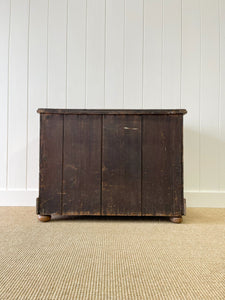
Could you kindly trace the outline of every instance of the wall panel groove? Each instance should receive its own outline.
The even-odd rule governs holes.
[[[225,79],[225,0],[219,0],[102,0],[98,1],[92,0],[0,0],[0,160],[0,189],[4,191],[21,189],[27,191],[38,188],[39,143],[39,117],[36,112],[37,107],[74,108],[186,108],[188,112],[184,119],[184,178],[185,190],[190,193],[211,194],[221,192],[219,199],[224,195],[225,185],[225,88],[223,83]],[[193,199],[202,203],[199,194]]]

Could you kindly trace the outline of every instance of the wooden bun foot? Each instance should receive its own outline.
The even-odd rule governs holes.
[[[171,217],[169,218],[171,222],[176,223],[181,223],[182,221],[182,216],[173,216],[175,217]]]
[[[51,220],[51,215],[38,215],[38,219],[42,222],[47,222]]]

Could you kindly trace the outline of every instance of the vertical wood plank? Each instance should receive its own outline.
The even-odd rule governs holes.
[[[106,0],[106,50],[105,73],[105,108],[123,108],[123,81],[124,49],[124,4],[125,0]]]
[[[97,1],[93,0],[87,0],[87,31],[86,66],[86,108],[104,108],[104,87],[105,65],[105,0],[101,0]]]
[[[103,137],[102,170],[102,211],[103,215],[141,215],[141,116],[129,115],[104,115],[103,120]]]
[[[187,109],[188,113],[185,117],[184,140],[184,168],[185,190],[199,190],[199,163],[200,159],[199,154],[199,120],[200,110],[199,106],[200,96],[200,67],[201,59],[200,55],[201,51],[200,34],[201,29],[200,18],[200,8],[199,1],[191,0],[183,0],[182,9],[182,66],[181,105]]]
[[[30,7],[30,22],[29,45],[29,74],[28,81],[29,85],[28,90],[28,126],[27,149],[27,189],[36,189],[38,186],[38,182],[39,142],[39,116],[36,111],[38,107],[45,107],[47,103],[46,99],[47,83],[47,35],[48,1],[43,0],[37,1],[31,0]]]
[[[61,203],[62,181],[62,160],[63,138],[63,115],[52,114],[52,115],[45,114],[41,114],[40,141],[40,169],[39,192],[39,204],[37,208],[39,214],[44,215],[48,215],[54,213],[61,213]]]
[[[57,108],[66,108],[66,41],[67,19],[67,0],[49,0],[49,13],[48,36],[48,107]]]
[[[64,120],[64,163],[63,180],[64,184],[63,188],[64,192],[63,197],[63,214],[88,215],[100,215],[101,183],[101,115],[65,115]]]
[[[225,2],[224,0],[220,0],[219,2],[220,16],[220,92],[219,90],[220,96],[219,106],[220,134],[219,138],[220,140],[220,151],[219,162],[220,170],[219,174],[220,178],[219,177],[220,187],[220,191],[225,191],[225,137],[225,84],[224,86],[225,79],[225,27]]]
[[[29,0],[23,0],[19,1],[11,0],[11,24],[10,37],[9,60],[9,115],[8,148],[8,189],[21,189],[26,188],[26,154],[27,132],[27,90],[28,46],[28,29],[29,7]]]
[[[219,113],[219,18],[218,1],[206,0],[201,2],[201,26],[202,30],[201,35],[201,91],[200,106],[201,110],[200,115],[200,190],[219,190],[219,123],[218,119]]]
[[[143,75],[143,108],[150,109],[157,109],[161,108],[162,104],[162,32],[163,26],[162,9],[163,11],[162,2],[163,0],[160,1],[156,0],[144,0],[144,38]]]
[[[181,64],[181,0],[171,0],[169,1],[163,1],[163,50],[162,83],[162,103],[163,108],[180,108],[180,86]]]
[[[142,157],[143,161],[142,178],[142,215],[181,215],[183,208],[182,179],[182,158],[181,154],[182,146],[182,116],[175,115],[173,116],[167,116],[143,116],[143,122]]]
[[[5,189],[7,185],[7,137],[8,131],[7,132],[8,117],[7,119],[8,113],[8,55],[9,45],[10,13],[10,2],[7,0],[0,0],[0,60],[0,108],[1,106],[0,113],[0,154],[1,152],[0,159],[0,189]]]
[[[85,65],[86,41],[86,1],[82,0],[68,0],[68,18],[67,41],[67,108],[85,108],[85,78],[86,74]]]
[[[125,2],[125,32],[124,41],[125,45],[124,70],[124,108],[142,108],[142,74],[143,42],[143,1],[137,0],[130,0]]]

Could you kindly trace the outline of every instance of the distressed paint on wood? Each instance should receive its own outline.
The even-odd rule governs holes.
[[[41,113],[41,139],[40,172],[40,196],[37,203],[37,213],[46,215],[55,213],[69,215],[139,215],[180,216],[184,213],[182,152],[183,116],[184,110],[178,110],[178,114],[174,114],[174,110],[159,111],[155,115],[151,109],[148,114],[140,115],[123,110],[110,114],[98,111],[98,114],[93,114],[93,110],[75,110],[70,111],[74,113],[69,114],[69,110],[61,110],[50,115],[48,108]]]
[[[61,204],[62,182],[62,166],[63,132],[63,115],[41,115],[40,140],[40,168],[39,191],[39,197],[37,210],[39,214],[48,215],[53,213],[57,213],[61,214]]]
[[[101,182],[101,116],[97,115],[93,115],[89,116],[85,115],[66,115],[64,118],[64,144],[63,179],[63,214],[94,215],[100,215]]]
[[[141,215],[141,116],[117,115],[105,115],[103,118],[103,131],[102,176],[102,215]]]
[[[142,151],[142,215],[181,215],[182,213],[183,206],[181,205],[183,201],[182,190],[182,143],[182,124],[179,116],[143,116],[143,128]]]

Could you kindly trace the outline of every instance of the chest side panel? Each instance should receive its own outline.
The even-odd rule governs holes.
[[[101,115],[64,115],[64,151],[63,155],[64,159],[63,164],[63,214],[80,215],[100,215],[101,183]]]
[[[62,159],[63,137],[63,115],[40,114],[41,121],[40,126],[40,168],[39,191],[39,200],[37,209],[39,214],[44,215],[55,213],[61,214],[61,201],[62,179]]]
[[[133,115],[105,115],[103,118],[103,135],[102,170],[102,209],[103,215],[141,215],[141,116]]]
[[[170,116],[162,115],[160,116],[143,116],[143,127],[142,150],[142,211],[142,215],[181,215],[183,211],[183,186],[182,163],[182,116],[178,115]]]

